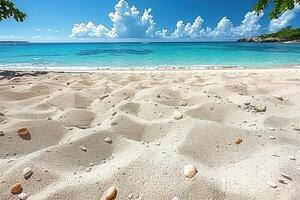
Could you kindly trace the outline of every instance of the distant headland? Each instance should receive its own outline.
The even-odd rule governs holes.
[[[275,42],[294,43],[300,43],[300,28],[294,29],[293,29],[290,27],[286,28],[285,28],[275,33],[265,34],[256,37],[242,38],[237,41],[239,42]]]
[[[27,44],[31,42],[23,41],[0,41],[0,44]]]

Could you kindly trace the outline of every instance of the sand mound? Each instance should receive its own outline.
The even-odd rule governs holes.
[[[70,110],[65,112],[61,119],[62,123],[63,123],[68,127],[72,126],[80,128],[89,128],[95,116],[95,113],[84,110],[80,110],[78,109],[76,110]]]
[[[55,94],[48,99],[48,103],[53,106],[55,106],[61,109],[72,108],[84,109],[88,107],[92,102],[93,101],[89,98],[77,92],[66,92],[68,93],[63,92],[59,92]]]

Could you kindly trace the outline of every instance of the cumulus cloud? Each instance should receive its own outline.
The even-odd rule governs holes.
[[[271,32],[275,32],[290,25],[292,20],[296,17],[296,13],[300,10],[300,5],[298,4],[293,8],[295,9],[285,11],[279,18],[271,20],[270,24],[269,25],[269,31]]]
[[[110,37],[109,34],[109,30],[104,26],[100,24],[101,25],[95,26],[92,22],[88,22],[87,24],[82,23],[80,24],[74,24],[72,31],[71,37],[86,38],[86,37],[95,38],[102,37],[100,38]]]
[[[261,27],[261,26],[258,22],[263,15],[263,13],[258,15],[253,12],[249,12],[245,15],[244,19],[239,26],[234,27],[232,22],[226,17],[223,17],[218,23],[215,28],[205,27],[207,28],[201,27],[204,21],[199,15],[195,20],[193,24],[188,23],[185,25],[183,21],[178,21],[175,29],[171,36],[173,38],[213,38],[223,38],[232,37],[251,36],[257,34]]]
[[[170,31],[166,29],[158,30],[156,27],[156,23],[150,9],[145,9],[144,12],[140,12],[134,5],[130,6],[126,0],[120,0],[114,7],[114,11],[108,14],[109,17],[112,23],[112,27],[107,27],[101,24],[96,25],[92,22],[76,24],[73,25],[72,32],[70,36],[75,38],[174,38],[172,39],[181,38],[196,38],[211,39],[209,38],[217,39],[247,37],[257,35],[261,33],[261,26],[258,21],[263,17],[263,13],[257,14],[254,12],[247,12],[240,24],[236,26],[225,16],[217,23],[215,27],[207,27],[203,26],[204,20],[200,15],[192,22],[185,22],[181,20],[177,22],[173,31]],[[271,21],[269,27],[270,31],[275,31],[288,25],[295,16],[296,12],[300,10],[300,6],[298,4],[292,11],[287,11],[277,19]]]
[[[154,37],[156,32],[155,27],[155,22],[151,13],[151,9],[145,9],[142,15],[135,6],[130,7],[128,3],[124,0],[120,0],[115,6],[115,10],[116,11],[109,13],[109,17],[113,24],[110,29],[101,24],[97,26],[91,22],[78,24],[74,24],[72,31],[71,37],[82,37],[80,38],[89,37],[98,37],[103,38],[107,37],[112,38],[145,38]],[[157,33],[163,35],[164,31],[160,32],[162,33]]]

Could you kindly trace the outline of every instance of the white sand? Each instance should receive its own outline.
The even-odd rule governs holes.
[[[176,196],[181,200],[212,199],[265,199],[276,200],[289,199],[300,200],[300,131],[293,130],[300,127],[300,69],[250,70],[229,70],[127,71],[113,71],[69,73],[51,72],[34,76],[30,73],[21,72],[9,78],[0,75],[0,129],[4,134],[0,139],[0,200],[19,199],[10,193],[10,188],[15,182],[20,181],[29,200],[86,200],[99,200],[103,192],[111,186],[116,186],[118,191],[117,199],[125,200],[129,194],[134,194],[132,199],[169,200]],[[185,164],[194,164],[199,172],[192,178],[185,178],[183,171]],[[17,129],[27,127],[31,136],[31,140],[23,140],[17,134]],[[33,174],[28,180],[23,179],[22,172],[25,167],[31,167]],[[172,113],[177,110],[183,113],[183,119],[175,120]],[[268,185],[269,180],[275,182],[278,188],[273,188]],[[281,177],[280,172],[290,175],[292,180]],[[233,142],[239,137],[243,141],[238,145]],[[284,179],[287,184],[278,183],[277,178]],[[112,144],[105,142],[107,137],[112,138]],[[254,108],[265,108],[260,114]],[[80,150],[81,146],[87,147],[87,152]],[[294,156],[296,160],[288,159]],[[270,136],[276,137],[273,141]]]

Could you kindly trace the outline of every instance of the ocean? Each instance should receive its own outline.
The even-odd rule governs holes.
[[[274,68],[300,66],[300,44],[266,43],[245,43],[227,42],[205,43],[200,43],[44,43],[14,44],[0,44],[0,69],[45,69],[80,70],[103,69],[141,69],[172,68],[205,68],[232,67],[255,68]]]

